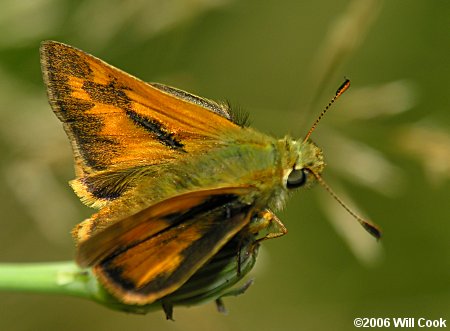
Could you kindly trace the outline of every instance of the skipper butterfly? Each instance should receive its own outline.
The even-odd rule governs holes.
[[[148,305],[160,300],[169,319],[173,304],[180,303],[171,297],[199,275],[204,275],[207,266],[220,262],[224,254],[236,258],[243,254],[242,246],[254,257],[257,247],[262,240],[282,236],[287,230],[273,212],[283,207],[291,191],[318,181],[334,195],[321,178],[324,165],[322,151],[309,138],[318,120],[304,139],[298,140],[288,137],[276,139],[248,127],[245,120],[232,111],[228,105],[199,97],[179,89],[156,83],[146,83],[76,48],[53,41],[45,41],[41,47],[41,65],[51,107],[62,123],[71,143],[74,155],[76,177],[70,184],[83,203],[100,210],[73,229],[73,235],[77,243],[77,263],[83,267],[92,267],[94,273],[105,289],[121,302],[131,305]],[[378,238],[381,234],[376,227],[351,212],[368,231]],[[350,85],[347,80],[338,90],[330,105]],[[233,273],[239,276],[242,268],[239,261]]]

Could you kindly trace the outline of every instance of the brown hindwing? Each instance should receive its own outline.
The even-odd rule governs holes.
[[[186,204],[184,198],[190,199],[188,194],[178,197],[180,204],[180,208],[163,213],[157,217],[150,217],[144,221],[146,211],[141,212],[135,227],[119,235],[112,236],[117,240],[117,244],[94,267],[94,271],[104,286],[124,302],[130,304],[148,304],[176,290],[183,284],[203,265],[211,258],[237,233],[248,224],[253,212],[253,205],[241,202],[239,194],[233,194],[233,190],[220,192],[216,192],[202,191],[205,195],[201,200],[199,194]],[[171,209],[177,197],[157,204],[159,210]],[[99,242],[95,235],[87,240],[98,246]],[[199,203],[195,206],[188,207],[195,199]],[[155,210],[147,211],[148,215],[159,213]],[[112,244],[116,240],[112,239],[108,241],[101,240],[100,243],[108,242]],[[111,227],[99,233],[98,237],[108,231]],[[165,202],[169,204],[170,209],[165,206]],[[79,248],[83,251],[83,243]],[[135,238],[128,238],[134,234]],[[116,232],[110,229],[110,233]]]

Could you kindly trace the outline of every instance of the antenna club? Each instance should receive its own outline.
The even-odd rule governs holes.
[[[366,221],[363,222],[365,223],[362,223],[363,228],[370,234],[378,240],[380,240],[382,237],[382,233],[380,229],[375,225]]]
[[[350,80],[346,78],[345,79],[345,80],[340,86],[337,90],[334,97],[332,98],[328,104],[321,113],[316,120],[306,135],[303,141],[305,142],[308,140],[320,121],[334,102],[350,87]]]
[[[344,93],[350,86],[350,80],[347,78],[345,78],[345,80],[337,90],[335,94],[335,99]]]

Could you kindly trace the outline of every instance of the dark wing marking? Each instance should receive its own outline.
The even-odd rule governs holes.
[[[235,235],[249,223],[253,210],[253,205],[241,202],[240,195],[226,193],[213,195],[209,194],[202,199],[198,196],[178,210],[144,220],[144,213],[134,219],[137,226],[122,235],[116,236],[119,244],[94,266],[94,271],[105,287],[124,302],[131,304],[148,304],[176,290],[182,285],[202,266],[210,259]],[[190,208],[186,206],[195,200],[200,203]],[[101,233],[86,240],[93,242]],[[100,241],[95,246],[100,246],[104,241]],[[161,205],[162,210],[170,206]],[[147,214],[158,214],[156,210]],[[127,237],[130,242],[124,242]],[[180,203],[183,198],[178,197]],[[190,200],[187,194],[185,199]]]

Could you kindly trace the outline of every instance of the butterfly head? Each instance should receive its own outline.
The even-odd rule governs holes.
[[[331,106],[350,86],[350,81],[346,78],[342,85],[337,90],[334,96],[318,117],[306,135],[304,139],[293,143],[295,153],[295,146],[298,151],[297,152],[296,160],[292,169],[285,172],[286,188],[290,189],[302,186],[309,183],[316,181],[322,182],[321,175],[324,167],[323,154],[321,149],[310,140],[310,137],[323,117]]]
[[[315,144],[309,140],[302,142],[298,141],[292,142],[292,147],[294,148],[295,160],[285,171],[285,185],[288,190],[304,186],[307,186],[315,181],[317,176],[321,174],[325,165],[323,158],[323,151]]]

